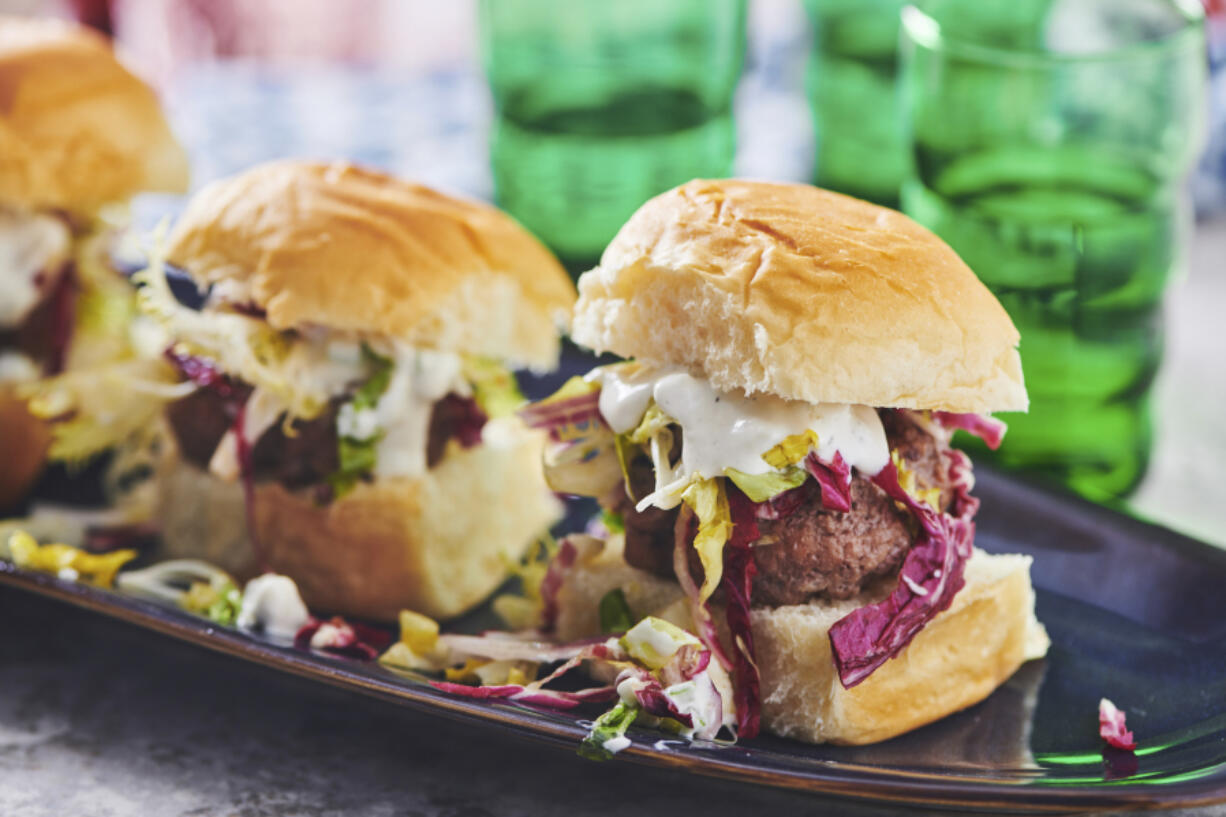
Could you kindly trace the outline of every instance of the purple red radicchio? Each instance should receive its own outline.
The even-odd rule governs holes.
[[[964,584],[965,565],[971,554],[974,534],[973,514],[978,503],[966,493],[966,478],[961,472],[968,463],[960,452],[948,452],[951,472],[958,468],[954,507],[959,516],[943,513],[912,497],[901,487],[896,466],[890,462],[871,480],[893,499],[907,507],[920,525],[920,534],[904,559],[897,586],[885,600],[858,608],[834,624],[829,633],[834,659],[841,683],[846,689],[857,685],[888,660],[901,652],[928,622],[950,606],[954,597]]]
[[[1137,745],[1133,732],[1126,729],[1126,717],[1124,712],[1116,707],[1110,700],[1102,698],[1099,705],[1099,734],[1109,745],[1118,749],[1129,751],[1135,750]]]
[[[805,467],[820,486],[823,508],[830,511],[849,512],[851,507],[850,486],[852,477],[850,468],[837,451],[830,462],[820,460],[816,452],[810,452],[804,462]]]
[[[552,440],[556,442],[582,435],[584,431],[589,431],[606,425],[599,409],[600,390],[594,390],[588,393],[560,400],[552,400],[528,405],[519,411],[519,415],[526,425],[547,430]]]
[[[1004,422],[986,415],[970,413],[957,413],[937,411],[933,413],[933,418],[945,428],[962,430],[977,436],[992,450],[996,450],[1002,442],[1007,427]]]
[[[338,616],[326,621],[312,617],[296,633],[294,643],[300,649],[317,649],[360,660],[373,660],[393,641],[391,634],[383,630],[354,622],[349,622]]]
[[[728,495],[730,515],[732,519],[732,534],[724,550],[724,568],[721,582],[726,598],[725,616],[733,646],[733,681],[738,737],[750,738],[758,734],[760,723],[760,676],[756,662],[750,616],[752,585],[756,570],[752,545],[760,536],[753,504],[737,489],[730,487]]]

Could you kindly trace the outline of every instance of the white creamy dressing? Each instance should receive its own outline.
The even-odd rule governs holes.
[[[693,678],[670,686],[663,690],[664,694],[673,704],[680,713],[690,715],[692,727],[682,729],[681,735],[688,737],[701,730],[713,725],[710,719],[712,715],[721,721],[724,714],[723,697],[719,696],[714,683],[704,670]]]
[[[786,438],[810,430],[817,434],[819,456],[829,461],[837,451],[848,465],[869,476],[878,473],[889,461],[889,448],[884,430],[875,410],[868,406],[827,403],[815,404],[787,400],[768,394],[747,395],[716,390],[708,382],[675,368],[633,369],[616,366],[596,370],[590,377],[602,383],[599,411],[616,434],[635,429],[653,399],[665,414],[677,421],[682,430],[681,464],[673,477],[680,480],[721,476],[729,467],[753,476],[774,470],[761,456]]]
[[[0,383],[19,383],[32,381],[38,378],[41,372],[39,367],[31,358],[24,354],[13,350],[0,351]]]
[[[293,580],[287,576],[267,573],[248,582],[243,592],[242,603],[236,622],[239,629],[258,630],[276,638],[293,638],[301,627],[308,622],[310,615]]]
[[[393,355],[394,367],[387,389],[373,411],[375,424],[384,434],[377,445],[374,475],[382,477],[404,477],[421,475],[427,470],[426,453],[429,425],[434,403],[452,391],[467,396],[471,390],[462,373],[462,359],[455,354],[397,346]]]
[[[71,239],[68,229],[62,221],[49,215],[0,209],[0,328],[12,328],[20,325],[28,314],[42,300],[43,288],[38,281],[39,272],[50,269],[68,255]]]
[[[336,645],[342,632],[341,628],[329,622],[324,622],[310,639],[309,646],[314,649],[323,650]]]
[[[725,673],[721,679],[711,670],[718,665],[713,662],[707,669],[695,675],[692,679],[674,684],[663,689],[663,693],[674,705],[679,713],[691,715],[692,727],[682,727],[681,734],[688,739],[699,731],[714,725],[710,719],[713,714],[720,721],[720,725],[730,727],[736,723],[736,717],[731,686]],[[636,693],[649,685],[647,681],[630,675],[617,684],[616,691],[620,700],[627,705],[639,706]],[[615,738],[604,743],[604,748],[614,753],[627,747],[629,742],[620,745]],[[618,748],[613,748],[610,743],[616,744]]]
[[[631,745],[631,740],[624,736],[615,736],[603,742],[602,747],[611,754],[615,754],[627,748]]]

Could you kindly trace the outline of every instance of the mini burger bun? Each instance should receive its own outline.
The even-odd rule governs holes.
[[[338,500],[321,506],[309,491],[292,493],[277,483],[256,484],[251,518],[263,557],[261,565],[245,536],[242,486],[221,480],[172,455],[161,469],[159,509],[167,556],[210,559],[244,579],[266,568],[293,578],[310,610],[319,614],[332,613],[391,622],[405,608],[439,619],[453,618],[481,602],[506,579],[511,568],[560,515],[560,507],[541,476],[542,434],[526,429],[512,417],[487,422],[482,445],[465,449],[454,443],[442,460],[420,478],[382,478],[358,486]]]
[[[1002,306],[958,256],[934,234],[898,212],[807,185],[730,180],[695,180],[649,200],[635,213],[604,252],[599,266],[581,277],[572,330],[574,341],[595,350],[663,365],[678,365],[721,389],[771,393],[788,399],[962,412],[1025,410],[1028,404],[1017,347],[1020,336]]]
[[[55,209],[88,216],[107,203],[122,202],[141,191],[181,192],[188,186],[187,156],[170,131],[153,90],[120,64],[106,39],[88,29],[65,21],[0,16],[0,205],[40,210]]]
[[[46,453],[51,440],[48,424],[30,414],[25,400],[16,395],[12,387],[0,385],[0,451],[4,452],[2,467],[0,467],[0,512],[14,507],[24,499],[43,468]]]
[[[966,583],[949,608],[926,625],[900,655],[888,661],[860,684],[846,690],[838,680],[828,636],[831,625],[861,605],[879,600],[888,587],[852,600],[752,609],[751,620],[757,662],[761,672],[762,724],[767,732],[812,743],[859,744],[882,742],[982,701],[1026,661],[1044,656],[1050,642],[1034,614],[1034,593],[1029,579],[1030,556],[991,555],[976,549],[966,568]],[[596,602],[613,589],[621,589],[635,618],[653,614],[693,630],[678,583],[628,566],[622,558],[620,540],[614,537],[606,545],[593,547],[566,573],[559,595],[558,636],[565,641],[601,633]],[[723,610],[715,607],[714,614],[722,628]]]
[[[455,198],[385,174],[346,163],[288,160],[263,164],[234,177],[209,184],[194,197],[168,239],[167,260],[187,271],[202,287],[225,282],[251,304],[266,311],[269,325],[280,330],[317,326],[333,330],[384,334],[420,347],[488,356],[540,369],[555,366],[559,354],[558,327],[564,325],[575,297],[573,285],[553,254],[509,216],[483,203]]]

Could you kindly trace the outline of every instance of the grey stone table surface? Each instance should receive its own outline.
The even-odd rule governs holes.
[[[855,817],[879,817],[899,811],[704,779],[622,763],[595,764],[578,759],[572,752],[364,700],[250,666],[12,589],[0,589],[0,620],[6,624],[0,652],[0,811],[4,817],[59,817],[331,815],[435,815],[443,816],[621,814],[641,817],[698,813],[720,817],[758,810],[772,814],[846,814]],[[1221,423],[1206,422],[1221,407],[1223,323],[1217,316],[1226,300],[1226,225],[1203,225],[1193,249],[1191,274],[1172,299],[1172,358],[1159,388],[1161,409],[1167,414],[1153,476],[1137,501],[1160,517],[1180,508],[1199,509],[1196,525],[1216,528],[1223,511],[1220,479],[1208,481],[1199,469],[1207,445],[1219,457],[1226,449]],[[1226,806],[1168,814],[1226,816]]]

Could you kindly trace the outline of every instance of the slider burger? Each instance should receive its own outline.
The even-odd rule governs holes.
[[[164,119],[153,91],[118,63],[107,41],[93,32],[65,22],[0,16],[0,453],[0,510],[19,502],[41,468],[49,445],[53,456],[76,459],[102,448],[91,440],[65,438],[29,413],[25,397],[51,376],[75,373],[124,360],[132,355],[130,329],[135,307],[131,286],[111,268],[109,250],[125,215],[126,202],[139,191],[183,191],[187,182],[187,161]],[[73,395],[62,393],[39,414],[63,416],[75,410]]]
[[[522,399],[507,365],[549,368],[558,361],[558,331],[574,299],[574,288],[555,258],[515,221],[495,209],[341,162],[279,161],[206,186],[193,198],[142,279],[141,305],[162,322],[173,341],[164,354],[195,389],[165,407],[172,445],[159,477],[158,515],[168,555],[203,557],[243,577],[268,569],[294,578],[310,609],[387,620],[406,608],[439,618],[456,616],[487,596],[556,516],[559,507],[539,473],[543,437],[513,416]],[[179,302],[170,286],[181,275],[204,295],[199,310]]]
[[[810,742],[870,743],[897,735],[982,700],[1027,660],[1044,654],[1048,639],[1035,618],[1028,556],[987,554],[973,547],[975,511],[971,463],[948,442],[954,429],[968,430],[997,445],[1004,426],[985,413],[1027,408],[1014,326],[998,302],[946,244],[901,214],[811,186],[723,180],[691,182],[648,201],[616,235],[597,268],[581,276],[572,327],[576,343],[629,360],[597,369],[523,412],[528,422],[551,431],[546,478],[557,491],[596,497],[604,507],[607,537],[573,536],[564,542],[543,585],[545,626],[566,642],[619,628],[609,621],[640,622],[627,644],[644,644],[641,622],[650,621],[652,650],[667,655],[667,621],[697,636],[732,682],[722,702],[739,737],[760,729]]]

